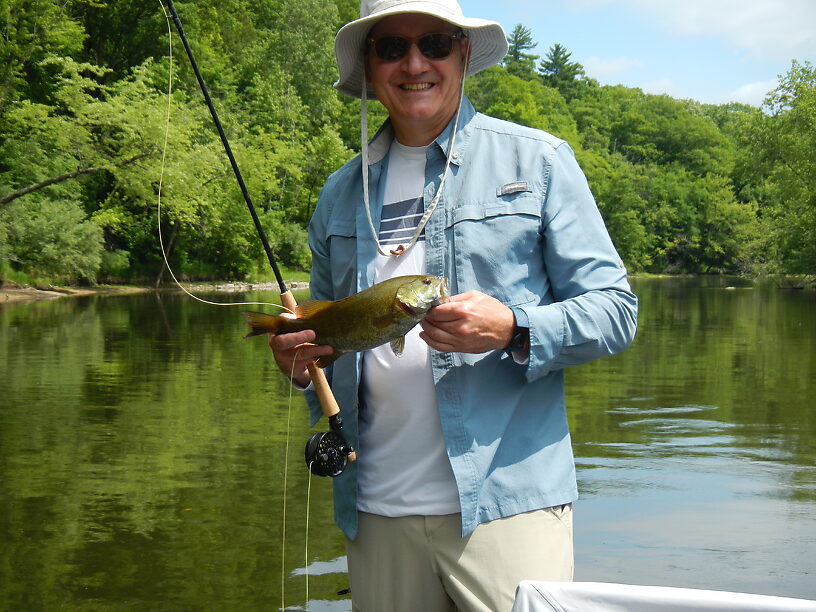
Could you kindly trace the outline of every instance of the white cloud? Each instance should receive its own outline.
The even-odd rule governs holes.
[[[653,16],[669,31],[689,36],[711,36],[722,37],[730,46],[748,51],[758,58],[783,61],[812,58],[816,53],[816,3],[811,0],[726,0],[686,0],[679,2],[672,0],[628,0],[640,11]]]
[[[588,76],[603,81],[608,81],[613,77],[626,72],[634,68],[639,68],[643,66],[643,62],[626,57],[610,58],[604,58],[596,56],[592,56],[583,60],[582,64]]]
[[[672,79],[668,78],[666,78],[643,83],[640,87],[644,92],[657,95],[665,94],[673,97],[680,98],[689,97],[683,95],[678,87]]]
[[[749,83],[742,86],[729,93],[726,97],[725,102],[738,102],[755,106],[761,106],[767,94],[778,86],[778,79],[766,81]]]

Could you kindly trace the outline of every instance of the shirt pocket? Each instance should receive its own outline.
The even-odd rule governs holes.
[[[341,299],[356,291],[356,271],[357,251],[356,228],[354,220],[333,219],[328,222],[326,239],[329,249],[334,299]]]
[[[541,230],[541,199],[532,192],[523,192],[479,202],[465,202],[453,209],[448,217],[446,230],[453,245],[453,260],[458,292],[477,290],[492,296],[509,306],[525,305],[539,302],[548,290],[543,261]]]

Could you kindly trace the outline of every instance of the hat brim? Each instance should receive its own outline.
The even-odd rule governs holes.
[[[503,60],[509,50],[503,27],[498,22],[475,18],[467,18],[454,12],[442,13],[438,3],[419,0],[414,2],[401,2],[393,7],[354,21],[347,24],[340,29],[335,40],[335,53],[340,77],[334,86],[340,92],[355,98],[361,98],[364,79],[364,60],[365,40],[369,32],[378,21],[390,15],[416,13],[431,15],[461,28],[467,35],[470,47],[470,59],[467,74],[469,76],[496,64]],[[371,86],[367,86],[367,98],[377,99]]]

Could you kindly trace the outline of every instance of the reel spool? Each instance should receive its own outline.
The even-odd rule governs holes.
[[[338,414],[329,418],[330,431],[313,434],[306,443],[305,452],[305,461],[311,472],[318,476],[336,477],[341,474],[349,462],[356,460],[356,454],[353,448],[348,445],[342,432],[342,420]]]

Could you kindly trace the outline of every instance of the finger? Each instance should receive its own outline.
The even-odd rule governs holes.
[[[451,351],[456,346],[457,340],[456,334],[434,325],[429,322],[421,321],[420,325],[424,331],[420,332],[420,336],[428,345],[437,350]]]
[[[438,305],[426,313],[425,319],[438,323],[443,323],[457,320],[464,317],[463,305],[460,303],[452,302]]]
[[[330,355],[334,353],[334,349],[328,345],[324,345],[302,344],[278,356],[284,356],[284,359],[289,358],[301,364],[307,365],[320,357]]]
[[[424,331],[419,333],[419,337],[428,344],[429,347],[440,352],[455,352],[455,346],[449,343],[436,340]]]
[[[425,318],[420,321],[420,325],[425,332],[435,341],[439,342],[454,343],[456,337],[461,335],[467,330],[467,319],[460,317],[451,319],[431,319]]]
[[[316,337],[314,330],[302,330],[304,331],[281,334],[269,334],[269,344],[272,349],[276,351],[285,351],[300,345],[313,342]]]

